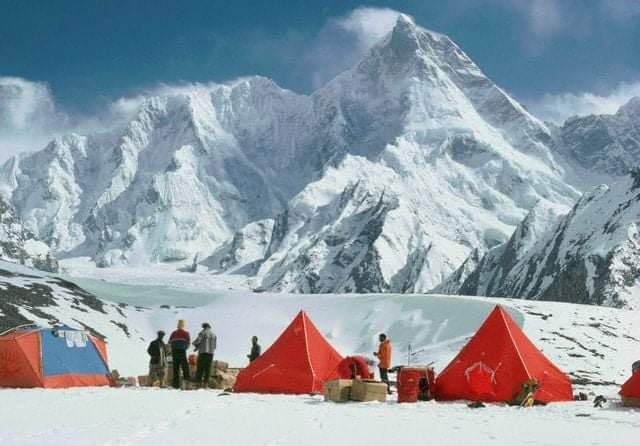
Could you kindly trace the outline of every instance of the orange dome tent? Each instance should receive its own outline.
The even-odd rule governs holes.
[[[103,341],[82,330],[78,330],[65,326],[59,326],[52,328],[43,328],[35,326],[25,326],[3,333],[0,337],[0,387],[27,388],[39,387],[50,388],[60,388],[90,386],[109,386],[109,374],[106,345]]]
[[[567,375],[559,369],[530,341],[505,310],[498,304],[472,338],[437,378],[435,394],[438,400],[466,400],[492,402],[509,402],[522,390],[523,383],[530,379],[535,379],[539,386],[534,395],[535,399],[542,402],[567,401],[573,400],[571,381]]]
[[[305,312],[301,311],[280,336],[264,354],[255,360],[238,374],[234,391],[240,392],[300,394],[315,393],[322,393],[324,382],[333,378],[337,366],[342,359],[341,355],[330,345],[318,330]]]
[[[640,406],[640,371],[636,371],[623,385],[620,391],[621,396],[625,405],[632,406]]]

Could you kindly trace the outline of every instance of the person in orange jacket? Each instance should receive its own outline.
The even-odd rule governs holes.
[[[379,340],[380,342],[378,352],[374,352],[374,356],[378,357],[379,363],[379,372],[381,381],[386,383],[388,388],[388,392],[390,393],[390,388],[388,374],[388,369],[391,368],[391,361],[392,349],[391,342],[387,338],[386,334],[382,333],[379,336]]]

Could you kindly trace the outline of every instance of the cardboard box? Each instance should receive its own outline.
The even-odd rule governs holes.
[[[640,398],[627,397],[623,396],[622,396],[622,401],[624,406],[629,407],[640,407]]]
[[[229,369],[229,364],[226,362],[218,360],[214,360],[212,366],[212,370],[219,370],[225,372]]]
[[[353,380],[349,379],[339,379],[330,381],[324,383],[324,397],[325,401],[344,402],[349,401],[351,397],[351,392]]]
[[[226,370],[228,371],[215,370],[213,375],[210,380],[209,385],[211,388],[220,389],[224,390],[233,388],[235,384],[238,372],[231,369]]]
[[[385,402],[387,396],[388,388],[386,384],[378,381],[370,380],[359,380],[357,379],[353,381],[351,392],[351,399],[355,401],[359,401],[363,402],[368,401],[378,401]]]

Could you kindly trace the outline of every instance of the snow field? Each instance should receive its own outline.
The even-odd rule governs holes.
[[[419,353],[411,360],[413,364],[433,362],[438,371],[449,362],[497,303],[503,304],[536,345],[561,368],[579,381],[573,391],[604,395],[610,400],[604,409],[594,409],[591,402],[561,403],[527,410],[496,405],[471,410],[463,403],[424,403],[400,406],[393,401],[385,403],[324,403],[321,397],[243,394],[222,396],[218,391],[183,391],[130,388],[119,389],[99,388],[56,390],[0,390],[0,445],[117,445],[234,443],[238,445],[336,444],[377,444],[430,442],[437,445],[492,444],[564,445],[574,442],[596,445],[637,445],[640,411],[620,408],[617,393],[640,349],[640,334],[635,311],[547,302],[431,295],[295,295],[219,290],[219,283],[208,283],[198,274],[141,274],[137,281],[130,270],[125,285],[96,279],[80,281],[85,288],[110,301],[130,304],[118,311],[78,313],[61,294],[59,306],[46,309],[62,321],[72,323],[77,316],[107,334],[112,368],[117,368],[125,375],[147,374],[146,345],[157,329],[172,330],[177,319],[185,319],[193,335],[204,320],[211,322],[220,342],[216,356],[235,365],[245,365],[250,335],[259,334],[263,348],[270,345],[301,308],[307,311],[321,332],[344,355],[360,353],[371,357],[379,331],[386,331],[394,343],[394,364],[405,364],[408,344]],[[129,336],[109,319],[127,324]]]
[[[261,445],[343,445],[436,444],[441,446],[466,444],[483,445],[564,445],[576,443],[584,445],[636,445],[640,428],[640,410],[627,410],[613,404],[603,409],[594,409],[590,402],[556,404],[528,409],[491,405],[481,409],[470,409],[463,403],[438,403],[398,404],[392,400],[386,403],[325,403],[321,397],[242,394],[224,396],[215,391],[186,391],[139,389],[74,389],[59,391],[27,390],[0,390],[0,442],[4,445],[109,445],[210,444]]]

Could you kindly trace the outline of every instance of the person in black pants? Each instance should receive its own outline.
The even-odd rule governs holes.
[[[180,388],[180,369],[182,369],[184,379],[188,381],[190,380],[190,375],[189,366],[186,353],[190,343],[190,334],[184,329],[185,325],[185,320],[179,320],[177,329],[171,334],[169,341],[171,348],[173,363],[173,379],[172,386],[177,389]]]
[[[197,337],[193,344],[198,353],[196,379],[195,378],[196,384],[200,387],[208,388],[212,362],[217,344],[217,338],[211,329],[211,325],[206,322],[202,324],[202,330]]]
[[[157,338],[151,342],[147,350],[150,357],[149,368],[149,386],[157,385],[164,388],[167,363],[166,356],[166,346],[163,339],[165,334],[164,331],[157,331]]]

